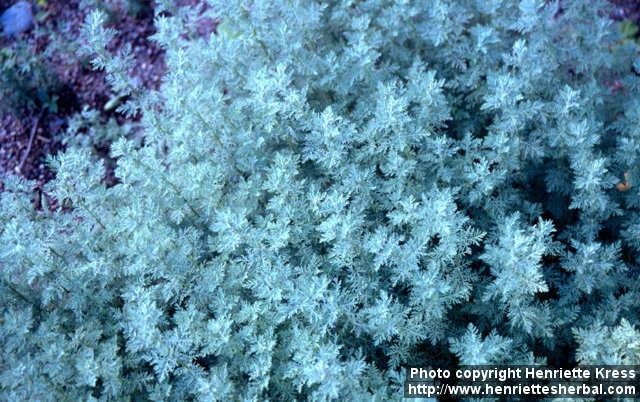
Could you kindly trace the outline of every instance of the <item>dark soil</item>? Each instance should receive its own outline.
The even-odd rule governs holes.
[[[640,0],[609,0],[615,6],[614,10],[611,14],[611,18],[618,21],[628,20],[634,22],[639,25],[640,21]]]
[[[58,110],[55,114],[35,110],[5,112],[0,118],[0,189],[3,176],[15,173],[36,181],[36,190],[40,190],[44,183],[53,178],[53,174],[44,163],[44,156],[54,154],[62,148],[61,133],[66,129],[69,118],[86,106],[101,111],[104,118],[115,117],[123,124],[125,118],[112,111],[104,111],[104,106],[113,96],[103,72],[93,70],[88,60],[80,58],[70,50],[52,54],[46,60],[48,72],[53,80],[57,80],[60,84],[56,94]],[[162,50],[147,38],[154,33],[152,4],[147,2],[145,10],[135,16],[127,14],[126,10],[114,9],[108,25],[118,33],[107,49],[114,52],[125,44],[130,43],[136,62],[130,74],[138,79],[147,88],[158,89],[165,69]],[[67,38],[77,38],[87,11],[80,9],[78,0],[49,0],[40,11],[46,13],[46,17],[38,23],[40,27]],[[46,36],[37,36],[33,29],[19,37],[11,39],[0,38],[0,47],[9,46],[13,40],[28,41],[35,54],[44,54],[49,46],[53,46]],[[10,6],[14,1],[0,1],[0,11]]]

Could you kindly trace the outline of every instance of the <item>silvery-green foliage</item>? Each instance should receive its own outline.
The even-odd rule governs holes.
[[[130,98],[121,111],[142,114],[143,144],[114,133],[111,156],[117,160],[117,185],[107,188],[103,182],[104,168],[85,147],[71,147],[51,162],[58,174],[46,189],[63,207],[54,212],[33,210],[27,184],[9,179],[0,198],[1,334],[5,342],[0,383],[3,398],[13,400],[401,400],[404,366],[485,363],[559,363],[636,362],[639,297],[637,274],[640,141],[635,44],[622,41],[607,15],[605,2],[520,0],[349,1],[297,1],[210,1],[205,13],[166,1],[158,2],[154,40],[166,51],[167,74],[159,91],[142,92],[126,73],[131,57],[104,51],[110,34],[100,13],[90,13],[83,33],[96,67],[105,69],[116,93]],[[206,38],[192,35],[198,17],[221,18],[217,33]]]

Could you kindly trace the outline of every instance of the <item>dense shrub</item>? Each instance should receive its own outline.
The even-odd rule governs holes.
[[[638,290],[640,139],[637,44],[622,40],[604,2],[467,0],[302,2],[249,1],[213,2],[206,16],[223,20],[216,36],[194,37],[195,10],[169,8],[172,2],[158,2],[156,41],[165,48],[168,71],[160,92],[143,92],[125,77],[127,55],[113,56],[100,48],[109,40],[99,14],[91,14],[85,33],[99,55],[95,65],[106,69],[124,102],[121,111],[142,114],[144,144],[122,137],[111,145],[119,184],[108,188],[102,183],[103,167],[84,147],[71,147],[52,162],[58,175],[47,189],[64,207],[54,212],[33,210],[25,183],[11,179],[0,199],[0,259],[2,280],[0,337],[4,340],[0,381],[3,400],[32,400],[400,400],[404,366],[488,363],[640,363],[637,326],[640,297]]]

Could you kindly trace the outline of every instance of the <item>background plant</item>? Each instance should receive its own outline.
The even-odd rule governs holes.
[[[3,112],[35,110],[46,109],[53,113],[57,112],[57,97],[56,93],[60,88],[60,83],[42,55],[36,53],[32,43],[20,39],[0,49],[0,107]]]

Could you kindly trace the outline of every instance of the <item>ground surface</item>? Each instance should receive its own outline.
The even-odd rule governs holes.
[[[84,105],[101,111],[105,120],[111,112],[104,112],[104,105],[112,96],[103,72],[93,70],[86,59],[74,57],[73,53],[62,52],[46,57],[46,63],[51,75],[59,82],[57,113],[41,113],[35,110],[5,112],[0,118],[0,177],[7,174],[17,173],[29,179],[36,180],[38,188],[53,177],[43,162],[43,156],[61,150],[61,131],[65,130],[69,117],[81,110]],[[137,77],[149,88],[158,88],[164,69],[162,51],[147,38],[154,33],[152,8],[135,16],[127,14],[125,10],[115,10],[109,24],[119,32],[110,46],[112,51],[127,43],[131,44],[136,61],[135,69],[130,73]],[[49,1],[40,10],[45,16],[38,23],[40,29],[49,30],[63,37],[77,37],[87,11],[80,8],[78,0]],[[52,42],[32,29],[18,38],[0,40],[0,46],[9,46],[11,40],[29,41],[34,53],[43,55]],[[4,9],[13,2],[0,0],[0,11]]]

